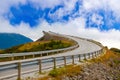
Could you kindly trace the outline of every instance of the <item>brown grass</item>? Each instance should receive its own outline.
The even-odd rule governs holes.
[[[91,62],[100,62],[104,63],[104,62],[109,60],[109,59],[118,57],[116,54],[111,51],[107,49],[106,50],[105,48],[106,52],[104,55],[94,59],[88,60]]]
[[[22,51],[26,49],[27,50],[28,50],[34,47],[35,46],[42,44],[44,44],[49,42],[51,41],[40,41],[38,42],[34,42],[25,44],[18,48],[18,50]]]
[[[82,68],[78,65],[68,65],[68,66],[56,69],[53,69],[53,70],[49,72],[49,75],[41,78],[36,79],[39,80],[50,80],[48,79],[53,80],[61,80],[62,77],[60,76],[73,76],[79,74],[82,70]]]

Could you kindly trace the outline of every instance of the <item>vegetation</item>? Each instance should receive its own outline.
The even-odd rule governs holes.
[[[106,50],[106,54],[103,55],[103,56],[93,59],[92,59],[89,61],[96,62],[101,62],[106,64],[106,61],[110,61],[114,60],[119,61],[120,56],[120,52],[115,53],[117,52],[116,51],[120,50],[118,49],[113,48],[109,50],[107,48]]]
[[[27,52],[40,51],[48,50],[59,49],[69,47],[73,45],[74,44],[69,41],[53,40],[50,41],[42,41],[30,43],[17,46],[4,50],[0,51],[0,53],[14,53],[23,52]]]
[[[120,49],[115,48],[111,48],[110,50],[117,53],[120,53]]]
[[[54,69],[49,72],[48,76],[41,78],[37,79],[40,80],[48,80],[50,78],[53,80],[61,80],[61,76],[65,76],[63,75],[69,76],[73,76],[79,74],[82,69],[81,68],[79,65],[67,65],[66,67],[62,67],[57,69]]]

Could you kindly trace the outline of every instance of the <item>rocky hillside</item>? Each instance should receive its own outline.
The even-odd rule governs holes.
[[[44,35],[44,36],[37,40],[37,42],[39,41],[43,41],[56,40],[69,40],[67,38],[56,35],[48,33],[48,32],[43,31]]]

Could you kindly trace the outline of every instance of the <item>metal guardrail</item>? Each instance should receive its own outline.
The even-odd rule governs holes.
[[[38,71],[40,73],[45,70],[47,69],[51,69],[55,68],[54,69],[60,66],[66,66],[68,64],[76,64],[76,63],[81,61],[84,60],[95,58],[103,53],[103,49],[100,49],[100,50],[89,53],[80,54],[72,55],[58,57],[54,57],[42,59],[37,59],[25,61],[16,61],[11,63],[1,64],[0,65],[0,72],[2,72],[8,70],[8,71],[10,70],[14,70],[18,71],[14,74],[4,76],[0,77],[0,80],[9,78],[17,76],[17,79],[20,80],[22,75],[28,73],[35,71]],[[38,66],[38,69],[28,71],[24,72],[22,70],[23,67],[28,66],[33,66],[31,65]]]
[[[0,58],[9,57],[13,57],[22,56],[33,55],[33,56],[38,54],[42,55],[45,54],[49,55],[49,53],[54,53],[59,52],[68,51],[76,48],[80,46],[78,44],[67,48],[60,49],[50,50],[44,51],[30,52],[18,53],[4,54],[0,54]]]

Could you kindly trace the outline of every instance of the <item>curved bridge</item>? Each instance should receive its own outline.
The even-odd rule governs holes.
[[[52,55],[36,58],[22,60],[18,60],[6,62],[0,62],[0,80],[4,79],[13,80],[18,78],[19,79],[25,75],[32,72],[40,72],[40,73],[45,70],[50,69],[51,69],[62,66],[66,66],[68,64],[75,64],[80,63],[81,60],[87,59],[91,59],[96,57],[102,54],[100,53],[103,53],[103,46],[99,43],[95,41],[87,39],[77,37],[73,36],[57,34],[58,33],[49,32],[49,34],[51,34],[59,36],[66,37],[66,38],[74,40],[77,43],[74,48],[76,49],[71,49],[70,51],[64,52],[58,54]],[[2,56],[0,56],[0,57],[4,57]],[[39,54],[41,53],[36,53]]]

